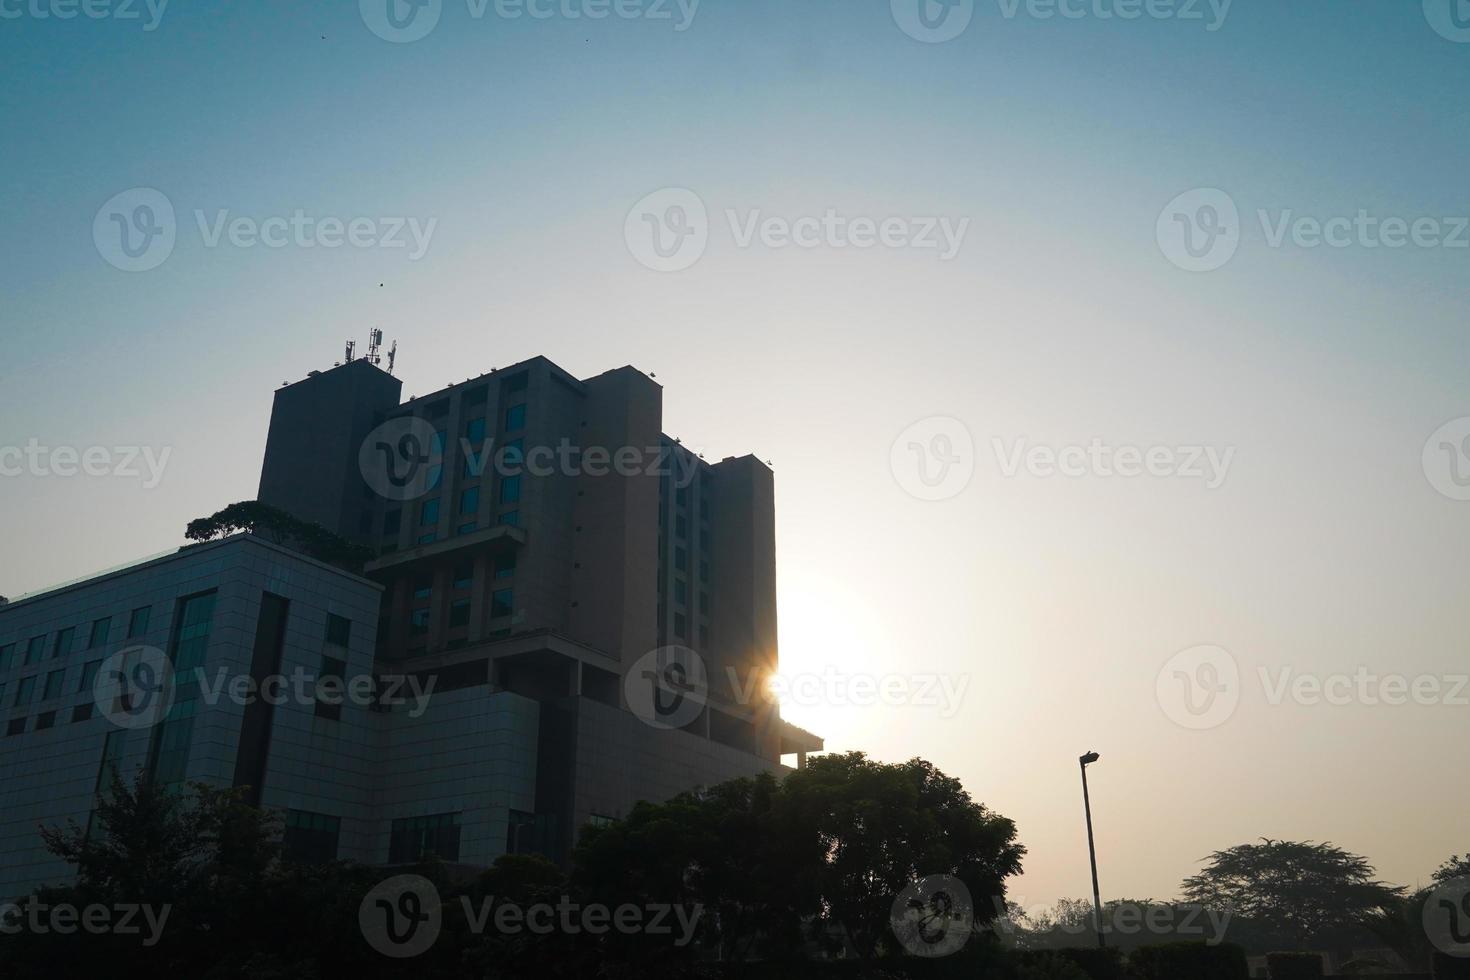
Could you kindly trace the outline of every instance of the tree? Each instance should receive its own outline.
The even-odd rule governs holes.
[[[45,975],[84,975],[105,965],[109,973],[120,976],[157,970],[179,957],[203,956],[220,950],[250,948],[256,927],[244,910],[265,908],[264,876],[277,854],[278,821],[273,815],[246,805],[242,791],[191,784],[181,792],[164,788],[140,773],[130,782],[113,770],[105,791],[98,794],[89,828],[76,823],[42,828],[41,838],[48,851],[75,866],[76,878],[72,885],[40,889],[17,904],[47,908],[137,907],[157,912],[158,935],[20,930],[0,944],[0,971],[10,976]]]
[[[821,850],[813,876],[821,891],[823,918],[841,926],[860,956],[871,959],[884,950],[895,951],[890,926],[893,900],[911,884],[926,877],[951,874],[965,884],[974,903],[969,911],[976,929],[992,921],[1004,907],[1005,879],[1019,873],[1025,848],[1017,842],[1015,824],[973,800],[958,781],[920,759],[893,765],[874,762],[859,752],[819,757],[787,778],[782,788],[799,830],[815,837]]]
[[[193,520],[187,526],[185,535],[190,541],[202,542],[240,532],[257,535],[276,544],[295,548],[319,560],[353,570],[359,570],[373,555],[371,549],[344,539],[321,525],[300,520],[284,510],[255,501],[243,501],[232,504],[209,516]]]
[[[975,902],[970,911],[977,927],[989,922],[1004,905],[1004,879],[1019,872],[1023,848],[1016,840],[1015,824],[972,800],[959,783],[920,759],[890,766],[855,753],[819,757],[780,782],[770,775],[732,781],[657,805],[640,804],[622,821],[584,832],[574,857],[574,881],[596,900],[637,900],[702,906],[701,937],[718,946],[724,959],[793,957],[800,954],[804,932],[820,942],[841,934],[864,959],[902,952],[891,933],[892,904],[912,883],[931,876],[950,875],[962,880]]]
[[[1433,947],[1424,926],[1424,908],[1432,890],[1426,888],[1398,899],[1391,906],[1369,915],[1365,922],[1366,928],[1386,947],[1395,953],[1409,970],[1428,973]]]
[[[1253,921],[1296,949],[1341,948],[1373,917],[1394,907],[1406,890],[1377,881],[1367,860],[1328,843],[1276,841],[1264,838],[1260,844],[1245,844],[1211,854],[1202,873],[1185,880],[1182,887],[1187,900],[1212,908],[1231,910],[1234,916]]]
[[[1463,856],[1453,855],[1440,866],[1432,875],[1432,879],[1436,882],[1442,884],[1457,878],[1470,876],[1470,850]]]

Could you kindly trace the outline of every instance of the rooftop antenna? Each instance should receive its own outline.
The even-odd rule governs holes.
[[[378,328],[372,328],[369,334],[369,342],[367,360],[375,366],[381,364],[380,350],[382,342],[383,336],[382,330]]]
[[[396,353],[397,345],[395,340],[387,355],[387,359],[388,365],[387,372],[392,375],[396,358]]]
[[[351,363],[355,358],[355,354],[356,342],[353,340],[348,340],[346,343],[344,363]]]

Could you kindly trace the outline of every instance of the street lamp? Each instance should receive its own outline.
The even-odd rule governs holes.
[[[1087,781],[1086,767],[1090,764],[1098,761],[1100,755],[1096,752],[1090,751],[1079,758],[1084,796],[1084,803],[1087,825],[1089,850],[1094,898],[1095,925],[1099,947],[1105,946],[1102,924],[1102,919],[1096,857]]]

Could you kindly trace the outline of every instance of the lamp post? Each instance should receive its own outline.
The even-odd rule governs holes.
[[[1090,751],[1079,758],[1084,796],[1084,804],[1087,824],[1089,851],[1094,899],[1095,926],[1099,947],[1105,946],[1102,924],[1101,909],[1096,857],[1086,771],[1088,765],[1098,761],[1100,754]]]

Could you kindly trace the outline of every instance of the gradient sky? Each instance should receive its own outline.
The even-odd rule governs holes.
[[[1018,824],[1031,856],[1012,896],[1028,905],[1089,891],[1076,757],[1090,748],[1103,897],[1170,898],[1208,852],[1260,837],[1330,840],[1369,857],[1386,880],[1412,885],[1464,849],[1466,705],[1269,705],[1256,669],[1444,676],[1468,671],[1470,505],[1437,493],[1420,461],[1429,434],[1470,412],[1467,248],[1272,248],[1255,215],[1470,216],[1470,47],[1433,31],[1417,0],[1237,0],[1219,30],[1176,19],[1041,19],[980,0],[968,30],[948,43],[920,43],[899,29],[886,0],[705,0],[687,31],[662,20],[472,17],[462,0],[446,0],[437,28],[417,43],[390,44],[367,29],[355,3],[173,3],[152,32],[139,21],[37,18],[29,0],[1,0],[0,83],[0,446],[147,446],[172,452],[157,488],[128,477],[0,476],[5,539],[0,591],[11,596],[176,546],[188,519],[254,494],[273,388],[331,363],[376,325],[398,342],[406,393],[420,393],[540,353],[582,377],[631,363],[665,385],[665,429],[712,458],[755,451],[776,469],[782,660],[785,672],[968,676],[956,713],[921,706],[790,705],[786,715],[846,748],[894,761],[922,754]],[[724,209],[744,214],[968,217],[964,248],[948,263],[929,250],[737,247]],[[1235,447],[1227,481],[1004,475],[991,444],[1023,437],[1035,444]],[[302,209],[313,216],[437,219],[429,250],[205,247],[192,213],[266,218]],[[708,252],[689,270],[660,274],[637,263],[624,240],[624,217],[644,195],[671,186],[695,190],[713,222]],[[1181,271],[1160,251],[1155,222],[1173,197],[1195,188],[1221,188],[1240,206],[1242,241],[1232,261],[1209,274]],[[1228,649],[1244,674],[1238,710],[1218,728],[1186,731],[1161,708],[1154,680],[1171,655],[1203,643]],[[179,215],[176,249],[156,270],[124,273],[98,255],[92,220],[115,193],[156,187]],[[938,415],[961,419],[974,439],[974,479],[946,501],[915,500],[890,467],[890,445],[910,425]]]

